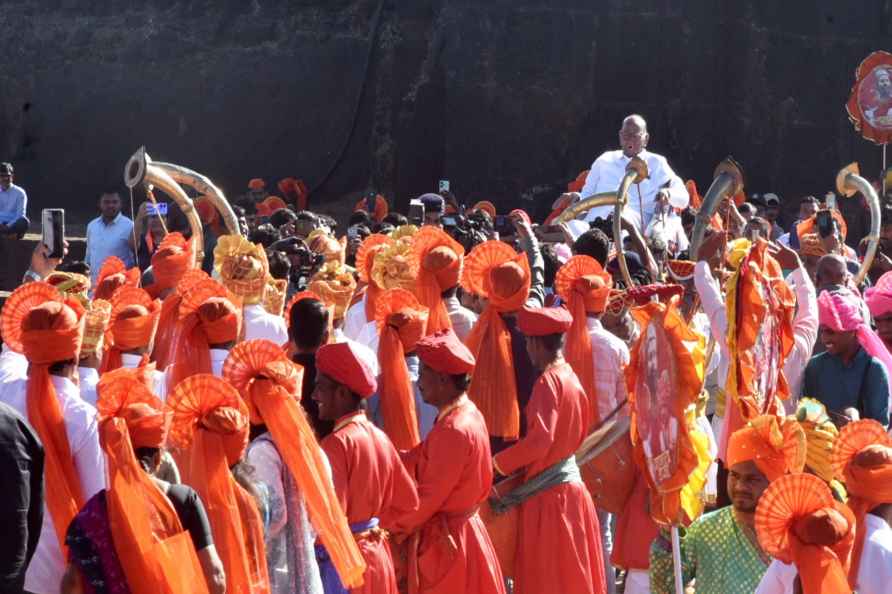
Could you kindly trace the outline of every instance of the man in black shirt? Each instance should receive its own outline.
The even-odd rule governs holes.
[[[334,422],[321,419],[318,412],[318,404],[311,398],[316,382],[316,366],[315,362],[316,352],[322,345],[328,343],[330,323],[330,312],[323,302],[311,297],[306,297],[293,304],[289,313],[289,335],[294,347],[294,353],[292,360],[302,366],[304,370],[301,398],[301,403],[320,441],[333,430]]]

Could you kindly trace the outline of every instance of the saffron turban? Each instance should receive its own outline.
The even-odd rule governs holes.
[[[224,286],[247,304],[257,304],[263,299],[269,275],[269,267],[265,250],[262,245],[252,243],[240,235],[224,235],[218,239],[218,243],[214,250],[214,269]]]
[[[210,345],[221,344],[235,341],[238,337],[241,317],[239,308],[230,300],[225,297],[211,297],[197,308],[197,315]]]
[[[569,330],[573,322],[573,317],[570,312],[562,307],[545,307],[541,308],[525,307],[517,315],[518,328],[524,335],[534,337],[565,333]]]
[[[334,319],[342,319],[351,303],[357,286],[356,280],[351,272],[339,261],[326,262],[321,269],[313,276],[308,284],[308,290],[316,294],[326,305],[334,308]]]
[[[365,306],[366,320],[370,322],[375,319],[376,305],[379,296],[384,289],[378,285],[372,274],[373,267],[377,254],[382,252],[395,242],[390,237],[380,234],[373,234],[364,239],[357,252],[355,263],[357,272],[361,281],[367,284],[365,296]]]
[[[258,191],[264,189],[266,184],[264,180],[259,178],[252,178],[248,183],[248,189]]]
[[[387,215],[389,211],[389,206],[387,200],[382,195],[378,194],[374,198],[374,207],[371,209],[369,208],[368,199],[364,198],[357,202],[354,208],[354,212],[361,211],[367,212],[372,216],[375,221],[380,223]]]
[[[108,300],[110,301],[116,290],[123,286],[138,287],[140,279],[140,273],[139,269],[135,267],[127,269],[123,261],[115,256],[111,256],[106,258],[101,267],[97,276],[94,298]]]
[[[412,266],[418,270],[414,291],[420,302],[431,311],[427,331],[431,333],[451,327],[451,322],[442,297],[442,293],[458,284],[461,277],[464,248],[445,232],[435,226],[423,226],[412,240],[412,246],[414,261]]]
[[[877,282],[876,286],[867,289],[865,293],[865,298],[872,317],[876,318],[887,315],[892,312],[892,271],[883,274]]]
[[[474,204],[470,210],[475,211],[479,210],[488,214],[490,218],[494,220],[496,218],[497,212],[496,208],[492,202],[483,200],[485,201],[480,201]]]
[[[346,386],[352,392],[362,398],[367,398],[374,394],[377,389],[377,383],[374,374],[350,342],[342,342],[323,345],[316,352],[316,366],[318,372]]]
[[[195,259],[191,240],[186,240],[181,233],[176,232],[167,234],[151,258],[155,289],[159,292],[176,286],[185,273],[195,266]]]
[[[803,430],[799,424],[793,421],[786,421],[781,425],[778,421],[778,417],[771,415],[763,415],[753,419],[744,427],[734,432],[729,439],[727,456],[729,468],[746,461],[752,461],[770,482],[786,474],[802,472],[806,457],[806,439]]]
[[[423,337],[416,345],[416,351],[421,361],[426,365],[439,373],[455,375],[472,373],[475,367],[476,361],[472,353],[460,340],[451,328]]]

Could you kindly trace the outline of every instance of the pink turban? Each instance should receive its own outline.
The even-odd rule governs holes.
[[[876,286],[866,290],[865,295],[865,299],[871,314],[875,318],[883,316],[892,313],[892,271],[883,274],[878,281]]]
[[[837,332],[856,332],[859,344],[870,355],[880,360],[892,378],[892,356],[881,339],[862,318],[861,311],[858,297],[849,292],[832,292],[824,290],[818,298],[819,320],[820,325],[831,329]],[[892,392],[889,399],[892,401]]]

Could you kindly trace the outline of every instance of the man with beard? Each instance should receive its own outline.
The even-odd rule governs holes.
[[[729,469],[727,487],[732,505],[704,515],[690,525],[681,541],[682,579],[685,584],[696,578],[697,594],[749,594],[755,591],[771,560],[760,547],[755,530],[755,512],[759,499],[772,481],[789,472],[801,472],[805,462],[805,436],[799,424],[790,421],[779,426],[777,417],[766,415],[755,419],[730,437],[727,458]],[[670,543],[663,532],[651,545],[650,571],[651,589],[654,594],[674,594],[674,576]]]

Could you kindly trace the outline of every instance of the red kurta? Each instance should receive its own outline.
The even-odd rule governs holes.
[[[401,461],[398,453],[386,435],[372,424],[362,412],[340,419],[332,432],[320,443],[331,464],[335,491],[351,524],[365,522],[374,517],[379,519],[379,527],[391,528],[397,519],[416,510],[418,506],[418,496],[414,482]],[[358,538],[358,545],[368,567],[364,575],[363,587],[351,589],[352,594],[398,594],[391,551],[387,542],[376,534]]]
[[[485,527],[476,512],[478,507],[490,494],[493,475],[488,431],[481,413],[467,397],[462,397],[455,405],[440,414],[427,438],[409,454],[410,471],[414,472],[418,485],[420,504],[416,512],[399,519],[398,524],[403,533],[419,532],[417,554],[418,592],[426,594],[505,594],[504,581],[496,555]]]
[[[646,479],[643,474],[638,473],[633,490],[621,514],[618,514],[611,560],[614,565],[627,569],[649,570],[650,545],[659,532],[659,527],[649,515],[649,492]]]
[[[606,593],[606,588],[599,525],[592,500],[584,484],[580,482],[562,484],[545,490],[521,504],[519,512],[518,545],[516,560],[515,594],[541,594],[547,592],[559,592],[563,594],[579,594]],[[589,418],[589,402],[577,377],[567,362],[548,368],[535,383],[530,400],[526,407],[526,435],[514,445],[499,453],[495,459],[497,469],[506,476],[523,467],[526,480],[575,453],[585,437]]]

